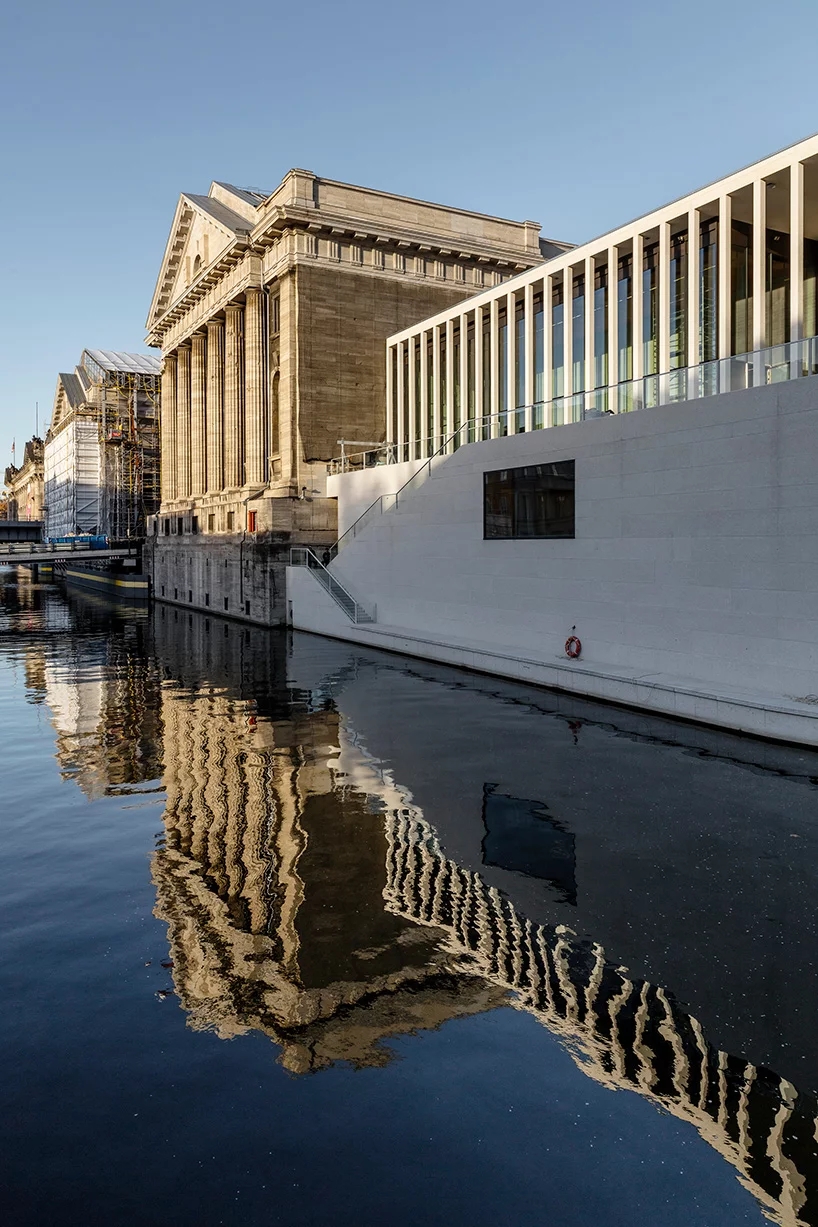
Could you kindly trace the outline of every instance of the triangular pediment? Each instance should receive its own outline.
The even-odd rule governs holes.
[[[254,210],[245,201],[235,200],[240,212],[229,206],[230,195],[223,190],[223,185],[213,184],[209,196],[184,193],[180,196],[159,275],[147,323],[149,330],[168,310],[203,274],[213,263],[238,241],[246,241],[254,224]]]

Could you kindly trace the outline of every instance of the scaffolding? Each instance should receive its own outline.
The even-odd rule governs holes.
[[[61,532],[95,531],[116,540],[145,536],[147,520],[159,507],[159,362],[153,356],[85,349],[73,376],[62,376],[53,423],[45,449],[53,451],[56,463],[45,467],[53,471],[53,492],[46,498],[55,515],[48,514],[49,522],[66,518],[56,513],[61,488],[73,491],[71,525],[59,526]],[[81,460],[79,447],[70,444],[81,422],[93,430],[93,445],[97,455],[93,491],[80,472]],[[94,508],[83,498],[83,516],[79,516],[79,491],[94,498]]]

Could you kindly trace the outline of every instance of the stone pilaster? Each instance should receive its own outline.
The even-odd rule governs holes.
[[[177,366],[176,353],[165,356],[162,367],[160,413],[160,496],[162,506],[175,498],[177,470],[176,445],[176,428],[177,400],[176,396]]]
[[[206,463],[206,346],[207,342],[206,333],[195,333],[192,339],[191,365],[191,494],[195,496],[205,494],[207,480]]]
[[[176,499],[189,497],[191,490],[191,352],[189,344],[182,344],[177,351],[176,444]]]
[[[239,304],[230,304],[226,307],[225,330],[224,396],[225,430],[224,453],[225,468],[224,484],[227,489],[236,489],[244,483],[244,410],[243,377],[244,341],[243,335],[244,319],[244,310]]]
[[[207,351],[206,355],[207,375],[206,408],[207,450],[206,475],[208,493],[223,490],[225,484],[224,475],[225,426],[224,411],[224,323],[220,320],[211,320],[207,326]]]
[[[250,485],[258,485],[266,481],[268,476],[267,433],[265,426],[265,382],[267,377],[263,338],[262,291],[249,288],[246,292],[245,321],[245,448],[245,482]]]

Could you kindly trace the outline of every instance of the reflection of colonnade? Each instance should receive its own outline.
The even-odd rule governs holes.
[[[405,810],[392,812],[386,820],[388,842],[386,904],[393,913],[446,932],[451,956],[473,958],[472,970],[499,988],[513,991],[512,1003],[536,1016],[547,1028],[565,1040],[581,1071],[609,1088],[635,1090],[675,1116],[694,1125],[704,1139],[737,1169],[741,1183],[760,1201],[770,1219],[786,1227],[814,1224],[818,1199],[818,1104],[772,1072],[712,1048],[696,1019],[681,1012],[663,988],[631,979],[607,962],[602,946],[571,941],[570,929],[545,929],[520,916],[506,897],[474,873],[461,868],[442,853],[433,829],[425,820]]]
[[[447,1019],[485,1010],[503,999],[505,992],[460,970],[434,934],[384,910],[386,844],[382,816],[338,768],[339,718],[334,709],[315,705],[314,697],[286,692],[274,669],[265,681],[262,663],[279,642],[260,632],[230,630],[226,637],[218,622],[157,619],[157,644],[166,673],[185,676],[185,684],[167,680],[162,690],[166,792],[166,846],[157,851],[151,868],[157,893],[156,915],[167,921],[175,987],[192,1027],[212,1029],[224,1037],[259,1029],[282,1046],[282,1063],[295,1072],[307,1072],[343,1059],[357,1065],[382,1065],[390,1055],[379,1046],[383,1037],[438,1025]],[[242,651],[259,666],[250,698],[237,693]],[[205,663],[209,647],[210,663],[195,677],[193,661]]]

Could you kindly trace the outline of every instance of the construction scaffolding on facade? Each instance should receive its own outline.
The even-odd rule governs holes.
[[[145,536],[146,519],[159,507],[159,361],[153,356],[86,349],[73,373],[59,375],[52,420],[45,442],[45,499],[46,535],[51,537],[88,533],[103,534],[115,540]]]

